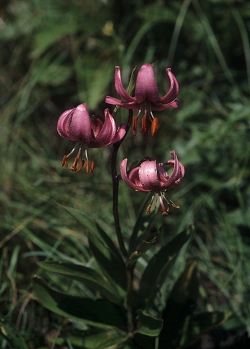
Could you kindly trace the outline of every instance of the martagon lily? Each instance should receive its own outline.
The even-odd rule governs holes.
[[[96,148],[105,147],[111,144],[113,144],[121,140],[126,135],[126,125],[123,124],[117,129],[115,121],[108,109],[105,109],[104,114],[104,118],[99,116],[94,116],[90,117],[87,108],[87,104],[81,104],[73,109],[67,110],[59,117],[57,125],[57,130],[60,136],[71,141],[76,142],[76,145],[71,152],[63,157],[62,166],[68,167],[68,158],[75,150],[78,146],[78,152],[73,164],[70,168],[73,171],[80,171],[84,165],[85,162],[82,157],[83,149],[85,153],[86,163],[86,172],[89,173],[93,172],[94,168],[94,162],[90,162],[88,158],[88,148]],[[78,166],[79,159],[80,161]]]
[[[132,122],[132,130],[135,136],[137,134],[137,128],[138,118],[141,112],[143,113],[142,122],[142,126],[140,130],[144,135],[148,135],[147,119],[148,117],[152,121],[151,128],[152,137],[155,133],[158,126],[158,119],[153,115],[153,111],[161,111],[170,108],[178,108],[178,102],[177,97],[179,90],[179,86],[178,82],[170,68],[166,68],[166,72],[170,81],[170,87],[168,92],[163,97],[159,97],[159,93],[154,74],[154,70],[150,64],[144,64],[140,69],[137,76],[134,96],[130,96],[125,89],[122,83],[120,67],[116,66],[114,82],[116,91],[124,101],[108,96],[105,98],[106,103],[119,106],[128,109],[139,110],[138,114],[134,116]]]
[[[173,188],[178,185],[184,176],[185,172],[183,164],[179,160],[174,150],[169,153],[173,156],[173,160],[169,160],[163,163],[157,163],[156,161],[149,158],[145,158],[135,167],[128,171],[127,170],[127,165],[128,159],[124,159],[120,164],[120,175],[122,179],[128,186],[136,191],[147,192],[154,192],[158,194],[161,208],[162,215],[166,216],[170,209],[170,204],[165,195],[166,191],[171,188]],[[173,167],[173,170],[170,177],[163,167],[167,165]],[[151,203],[147,208],[147,214],[149,213],[154,200],[153,196]],[[167,201],[167,210],[165,207],[163,200]],[[173,207],[180,208],[177,206],[170,200]]]

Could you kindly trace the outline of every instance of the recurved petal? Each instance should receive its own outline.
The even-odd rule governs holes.
[[[173,184],[170,185],[171,188],[175,187],[176,185],[180,183],[180,182],[183,178],[185,174],[185,170],[184,166],[181,162],[177,163],[179,164],[179,170],[178,179],[177,177]],[[174,160],[169,160],[169,163],[174,163]]]
[[[68,133],[70,137],[70,140],[75,141],[83,141],[88,144],[91,140],[92,134],[93,134],[91,128],[91,122],[87,108],[87,104],[81,104],[77,106],[72,114],[71,118],[69,121],[69,128]]]
[[[137,103],[141,103],[146,100],[151,101],[149,102],[156,103],[159,99],[159,95],[158,88],[156,83],[153,69],[151,65],[149,64],[144,64],[139,70],[136,82],[135,91],[135,95],[136,101]]]
[[[134,101],[130,102],[124,102],[118,99],[108,96],[105,98],[105,102],[108,104],[116,105],[124,108],[136,110],[141,108],[140,104]]]
[[[127,171],[127,163],[128,159],[127,158],[120,162],[120,174],[122,179],[128,186],[136,191],[138,191],[147,192],[151,190],[145,190],[140,182],[138,174],[139,168],[139,166],[136,167],[129,171]]]
[[[69,119],[71,114],[74,109],[69,109],[71,110],[66,110],[66,111],[62,113],[58,120],[57,125],[57,130],[60,136],[66,139],[70,140],[70,137],[68,132],[69,130]]]
[[[176,98],[175,100],[169,103],[163,104],[165,103],[160,103],[152,104],[151,106],[151,110],[154,111],[162,111],[168,108],[178,108],[178,101]]]
[[[157,186],[158,188],[160,183],[157,172],[157,167],[156,160],[147,160],[143,162],[140,164],[139,175],[140,181],[144,189],[147,190],[151,191],[157,189]]]
[[[175,100],[178,94],[179,90],[179,86],[178,82],[173,73],[172,73],[170,68],[167,68],[166,71],[168,75],[170,82],[170,87],[168,93],[162,97],[157,101],[160,103],[169,103]],[[172,107],[174,107],[173,105]],[[177,106],[178,108],[178,105]]]
[[[122,82],[121,75],[121,71],[119,66],[116,66],[115,69],[115,79],[114,77],[115,88],[117,92],[124,100],[128,102],[132,102],[135,101],[135,98],[129,95],[125,89]]]
[[[175,151],[171,151],[170,153],[174,158],[174,160],[170,160],[165,163],[160,164],[161,166],[166,165],[170,165],[174,167],[171,175],[168,179],[161,175],[160,174],[161,184],[161,188],[165,188],[172,187],[172,188],[179,183],[184,176],[185,172],[184,167],[179,161],[177,156],[175,153]]]
[[[111,114],[110,114],[108,109],[105,109],[104,114],[105,119],[103,125],[102,129],[100,131],[96,136],[96,138],[94,135],[89,143],[87,143],[90,147],[94,147],[98,148],[99,147],[103,147],[108,145],[111,144],[116,134],[116,124],[114,119]]]
[[[124,137],[126,134],[126,124],[121,124],[118,129],[115,136],[112,141],[112,145],[113,144],[119,141],[124,138]]]

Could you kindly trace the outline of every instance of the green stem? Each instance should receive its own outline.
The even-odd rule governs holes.
[[[128,266],[128,260],[129,256],[125,246],[121,231],[120,224],[118,208],[119,181],[119,178],[117,178],[117,168],[116,170],[117,153],[121,144],[126,136],[131,125],[132,121],[133,114],[133,110],[129,110],[128,120],[126,126],[126,133],[123,139],[113,145],[111,157],[111,170],[113,186],[113,212],[115,229],[120,249],[123,255],[126,264],[127,284],[127,297],[126,301],[127,305],[127,314],[128,328],[128,332],[132,334],[134,329],[133,314],[132,308],[133,300],[133,287],[134,267]]]
[[[125,246],[121,231],[120,224],[118,208],[118,204],[119,184],[119,178],[117,178],[117,169],[116,167],[117,153],[121,144],[125,138],[131,125],[133,113],[133,110],[129,110],[129,114],[128,119],[126,126],[126,133],[123,139],[113,145],[111,156],[111,169],[113,188],[113,212],[115,229],[120,249],[123,255],[125,260],[127,261],[128,257],[128,253],[125,247]]]
[[[126,268],[127,280],[127,297],[126,301],[127,305],[127,310],[128,328],[128,332],[132,334],[134,329],[133,313],[132,309],[134,308],[132,306],[134,302],[134,292],[133,288],[134,270],[134,265],[131,265],[133,266],[127,264]]]

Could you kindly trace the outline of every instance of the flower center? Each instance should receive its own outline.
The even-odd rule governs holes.
[[[159,197],[160,207],[161,205],[161,211],[163,216],[167,216],[171,206],[177,209],[180,209],[180,206],[178,206],[171,200],[166,197],[166,191],[161,191],[163,192],[158,193],[155,201],[155,196],[153,196],[150,203],[147,207],[146,210],[146,214],[149,214],[151,210],[152,205],[154,204],[154,208],[156,209],[157,201]],[[165,207],[164,202],[164,200],[167,204],[167,208]]]
[[[67,159],[73,154],[77,147],[79,147],[78,150],[77,154],[74,160],[73,164],[70,168],[70,170],[80,172],[83,167],[85,163],[85,161],[82,157],[83,147],[84,144],[81,142],[77,142],[75,146],[72,150],[68,155],[64,155],[62,162],[62,167],[68,167],[68,163]],[[88,150],[85,146],[84,154],[85,152],[86,164],[86,173],[92,173],[94,169],[94,162],[89,161],[88,158]],[[79,166],[78,164],[79,162]]]
[[[144,102],[141,106],[141,108],[138,113],[137,115],[133,116],[132,123],[132,130],[134,135],[138,134],[137,133],[137,128],[139,116],[142,111],[143,111],[142,124],[140,131],[145,135],[143,136],[148,136],[148,117],[151,122],[151,132],[152,136],[154,136],[157,130],[158,126],[158,118],[154,117],[154,116],[151,109],[151,103],[149,102]]]

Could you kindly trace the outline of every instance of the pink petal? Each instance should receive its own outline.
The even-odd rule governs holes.
[[[90,124],[91,123],[86,104],[82,104],[75,108],[75,109],[69,122],[69,128],[68,133],[70,137],[70,140],[75,141],[83,141],[88,144],[90,141],[92,136],[92,132]]]
[[[165,104],[161,103],[151,104],[151,110],[154,111],[162,111],[168,108],[178,108],[178,100],[176,99],[170,103]]]
[[[116,135],[112,141],[112,145],[113,144],[121,140],[122,139],[123,139],[127,132],[126,129],[126,124],[121,124],[117,131]]]
[[[170,80],[170,87],[168,93],[162,97],[158,99],[159,104],[160,103],[165,103],[163,104],[169,103],[175,100],[178,94],[179,90],[179,86],[178,82],[173,73],[172,73],[170,68],[167,68],[166,71]],[[174,107],[173,105],[172,107]]]
[[[95,137],[99,134],[103,126],[103,122],[100,117],[96,116],[92,116],[91,119],[91,128]]]
[[[150,191],[155,190],[155,188],[159,187],[160,182],[158,178],[157,169],[156,160],[147,160],[143,162],[142,162],[140,166],[139,173],[140,182],[141,182],[144,189]]]
[[[58,120],[57,125],[57,130],[60,136],[66,139],[70,140],[70,137],[68,133],[69,120],[71,113],[74,109],[69,109],[71,110],[66,110],[66,111],[62,113]]]
[[[138,191],[147,192],[151,190],[144,190],[144,189],[140,184],[140,182],[138,182],[138,174],[139,166],[136,167],[130,171],[127,171],[127,163],[128,159],[127,158],[120,162],[120,174],[122,179],[128,186],[136,191]]]
[[[120,106],[129,109],[137,110],[141,109],[141,105],[138,103],[134,101],[132,102],[124,102],[118,99],[108,96],[107,96],[105,100],[106,103],[109,104]]]
[[[120,67],[116,66],[115,69],[115,79],[114,77],[115,83],[115,88],[117,92],[124,100],[128,102],[132,102],[135,101],[135,98],[129,95],[125,89],[122,82],[121,76],[121,72]]]
[[[92,138],[90,142],[86,144],[90,145],[89,146],[94,148],[103,147],[108,145],[111,144],[116,134],[116,124],[114,119],[111,114],[110,114],[108,109],[105,109],[104,114],[105,119],[101,131],[97,134],[95,138]]]
[[[162,189],[163,188],[167,189],[169,187],[173,188],[175,186],[180,182],[183,177],[185,172],[184,167],[179,161],[176,154],[175,155],[175,151],[170,151],[171,155],[173,155],[174,159],[175,160],[170,160],[165,163],[160,164],[158,164],[162,166],[165,165],[170,165],[174,166],[173,172],[169,178],[169,179],[164,178],[162,175],[160,175],[161,183],[160,185]]]
[[[153,103],[156,103],[159,99],[159,95],[158,88],[156,83],[153,69],[151,65],[149,64],[144,64],[139,70],[136,82],[135,91],[135,98],[137,103],[142,103],[143,101],[147,101],[147,100]]]
[[[102,147],[107,146],[111,144],[113,144],[119,141],[125,136],[126,132],[126,125],[122,124],[118,130],[116,130],[116,124],[114,119],[107,108],[104,112],[105,118],[105,122],[104,120],[103,126],[99,133],[96,134],[94,139],[88,144],[91,147]]]

